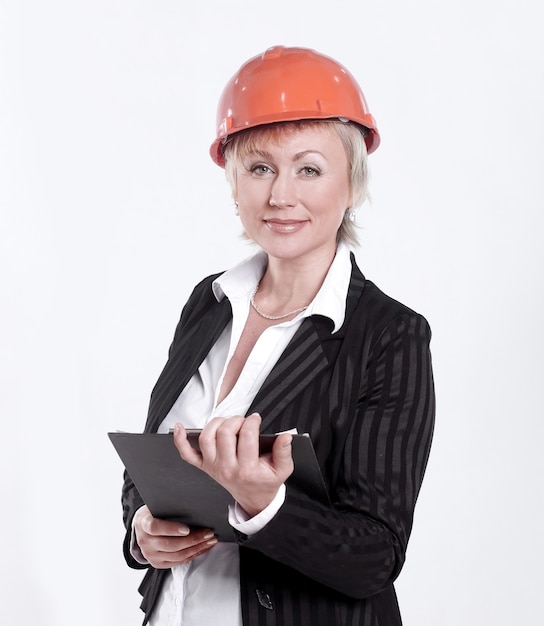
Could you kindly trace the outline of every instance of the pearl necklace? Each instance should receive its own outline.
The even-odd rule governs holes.
[[[257,285],[250,298],[251,305],[258,314],[262,317],[266,319],[276,321],[302,312],[308,308],[308,306],[304,306],[293,310],[287,313],[280,315],[275,316],[269,315],[261,311],[257,306],[254,299],[260,285],[260,281]]]

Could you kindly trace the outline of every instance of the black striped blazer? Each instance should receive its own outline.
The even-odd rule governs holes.
[[[306,318],[247,410],[262,414],[262,432],[275,432],[293,428],[310,434],[330,493],[331,507],[313,500],[288,482],[285,503],[273,520],[260,532],[250,537],[239,535],[242,616],[245,626],[399,626],[401,621],[393,584],[403,565],[417,497],[428,458],[434,423],[434,391],[429,347],[430,330],[425,318],[382,293],[373,283],[365,279],[353,259],[344,325],[332,335],[330,320],[317,316]],[[232,316],[228,299],[217,302],[211,290],[212,276],[201,282],[194,290],[181,315],[166,364],[152,392],[145,432],[155,431]],[[132,516],[143,501],[126,473],[122,499],[127,534],[123,548],[129,566],[142,568],[128,552]],[[158,596],[166,571],[149,568],[140,587],[146,624]]]

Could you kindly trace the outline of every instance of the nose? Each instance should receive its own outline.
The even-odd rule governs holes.
[[[278,173],[275,177],[270,190],[269,205],[284,209],[292,208],[297,205],[296,187],[295,182],[288,173]]]

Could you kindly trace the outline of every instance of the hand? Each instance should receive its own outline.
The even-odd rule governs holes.
[[[217,543],[217,539],[210,529],[191,530],[187,525],[176,522],[154,518],[146,506],[142,506],[136,513],[134,517],[133,526],[139,548],[146,559],[152,566],[158,569],[165,569],[188,562],[207,551]]]
[[[272,449],[272,453],[259,456],[259,432],[261,418],[257,413],[246,417],[214,418],[206,425],[199,437],[200,453],[188,442],[184,427],[180,424],[175,424],[174,435],[174,442],[182,458],[187,462],[204,471],[225,488],[245,511],[252,518],[270,504],[283,484],[293,471],[294,467],[291,450],[292,435],[288,434],[281,434],[277,436]]]

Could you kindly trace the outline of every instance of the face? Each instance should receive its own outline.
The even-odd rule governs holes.
[[[334,129],[324,124],[294,129],[277,135],[267,141],[265,136],[249,152],[242,154],[236,168],[236,200],[241,221],[248,236],[260,246],[270,257],[285,260],[301,260],[313,263],[326,258],[330,262],[336,250],[337,233],[347,208],[351,205],[351,197],[348,160],[343,144]]]

